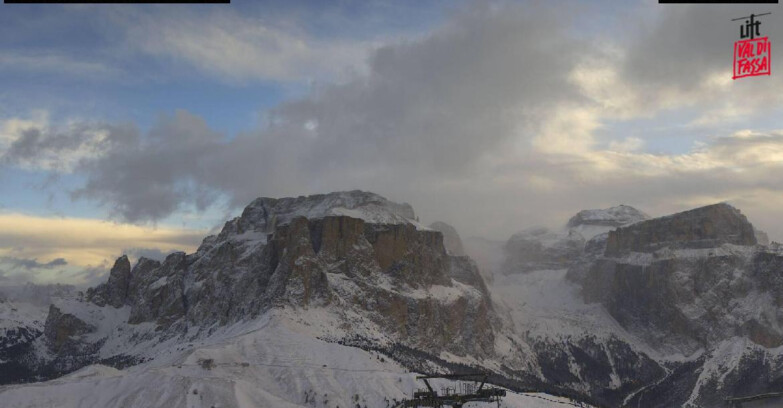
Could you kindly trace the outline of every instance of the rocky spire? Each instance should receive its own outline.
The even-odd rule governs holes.
[[[94,289],[89,289],[87,293],[87,299],[100,306],[106,305],[110,305],[116,308],[119,308],[126,304],[131,276],[131,269],[130,262],[127,256],[123,255],[115,261],[115,263],[110,272],[108,281],[100,285]]]

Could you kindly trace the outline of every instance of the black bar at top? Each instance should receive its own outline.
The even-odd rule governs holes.
[[[778,4],[780,0],[658,0],[660,4]]]
[[[9,0],[3,0],[4,4],[230,4],[230,0],[91,0]]]

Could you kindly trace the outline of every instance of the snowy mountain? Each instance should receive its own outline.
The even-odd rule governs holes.
[[[781,328],[780,298],[783,293],[779,280],[783,257],[780,247],[758,245],[751,225],[740,211],[726,204],[717,204],[659,218],[635,222],[592,238],[577,259],[572,257],[567,268],[512,274],[497,280],[489,289],[511,307],[510,318],[529,332],[527,342],[534,350],[548,380],[568,383],[570,387],[588,389],[589,394],[611,406],[671,407],[723,406],[725,398],[775,392],[781,373]]]
[[[513,324],[512,333],[523,333],[523,342],[535,358],[533,368],[549,383],[565,384],[568,389],[580,390],[609,406],[679,407],[722,406],[725,398],[775,392],[781,375],[781,328],[779,275],[783,267],[783,251],[778,245],[759,245],[757,231],[738,210],[725,204],[719,204],[654,219],[624,205],[611,210],[585,210],[573,217],[562,233],[535,228],[513,236],[504,246],[505,262],[497,268],[489,288],[499,314]],[[599,233],[584,242],[582,232],[588,228]],[[473,252],[470,240],[467,252]]]
[[[76,292],[74,287],[67,285],[36,285],[28,283],[24,285],[10,286],[0,286],[0,384],[33,379],[37,378],[35,374],[27,369],[26,365],[20,365],[16,358],[20,353],[42,335],[50,303],[55,299],[73,298]]]
[[[502,267],[504,274],[515,273],[539,270],[567,268],[578,261],[583,251],[596,247],[600,247],[602,241],[610,231],[622,226],[630,225],[649,218],[646,214],[630,206],[622,205],[605,209],[583,210],[571,218],[563,229],[554,231],[541,227],[528,229],[513,235],[506,243],[503,249],[505,253],[505,263]]]
[[[783,285],[778,276],[783,267],[783,248],[756,244],[756,231],[739,211],[723,203],[653,220],[628,206],[578,212],[562,231],[528,230],[511,238],[499,252],[492,241],[465,240],[466,253],[478,253],[492,270],[480,272],[471,258],[447,251],[442,230],[459,239],[454,228],[420,226],[410,206],[393,203],[372,193],[353,191],[297,198],[258,198],[217,235],[206,238],[194,254],[172,253],[162,262],[142,258],[133,266],[127,257],[118,258],[106,282],[79,296],[51,297],[51,305],[30,336],[4,355],[0,371],[25,373],[4,381],[0,397],[14,406],[96,406],[107,407],[162,406],[389,407],[415,390],[415,373],[488,372],[492,383],[511,390],[505,406],[568,406],[570,397],[602,406],[715,406],[727,397],[774,390],[781,374],[783,341]],[[18,383],[43,379],[50,381],[32,384]]]
[[[220,234],[206,238],[194,254],[172,253],[162,262],[142,258],[133,266],[125,255],[116,261],[106,282],[75,298],[53,298],[40,334],[10,356],[8,362],[30,374],[14,380],[51,379],[43,386],[11,385],[0,390],[5,401],[14,401],[15,406],[42,406],[57,398],[59,406],[279,406],[389,406],[413,391],[415,372],[471,371],[473,365],[501,367],[496,347],[502,329],[485,284],[470,258],[447,254],[441,233],[419,225],[410,206],[397,204],[371,193],[352,191],[305,197],[280,199],[260,198],[249,205],[239,217],[226,223]],[[549,395],[516,395],[507,400],[514,407],[530,401],[546,405],[559,400]],[[511,386],[520,385],[511,371],[497,380]],[[98,385],[105,393],[91,392]]]
[[[568,221],[567,226],[568,230],[574,230],[579,233],[584,238],[588,240],[600,234],[606,233],[616,228],[636,223],[650,218],[647,214],[633,207],[625,205],[621,205],[604,209],[581,210]]]

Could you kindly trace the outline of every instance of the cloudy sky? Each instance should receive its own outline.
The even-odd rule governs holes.
[[[442,220],[455,225],[462,235],[503,239],[526,226],[563,224],[577,210],[629,203],[654,216],[721,201],[732,202],[775,239],[783,239],[783,78],[779,51],[773,55],[771,76],[732,80],[732,51],[741,27],[730,19],[763,12],[761,30],[774,44],[783,43],[783,10],[778,5],[728,6],[659,5],[656,1],[569,1],[521,2],[420,1],[256,2],[234,0],[231,5],[189,6],[0,6],[0,284],[26,282],[93,283],[119,255],[160,257],[172,250],[192,251],[202,239],[256,197],[299,195],[349,189],[371,190],[396,201],[410,202],[424,222]]]

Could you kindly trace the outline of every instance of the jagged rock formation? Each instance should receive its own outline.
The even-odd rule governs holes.
[[[410,206],[392,203],[375,194],[356,191],[296,198],[255,200],[239,217],[226,223],[220,234],[206,238],[195,254],[173,253],[162,262],[141,258],[132,268],[126,256],[117,259],[107,282],[87,291],[84,301],[62,302],[50,307],[41,342],[52,356],[37,358],[33,347],[21,358],[34,370],[60,374],[97,361],[138,361],[145,344],[155,345],[172,338],[207,335],[229,324],[252,320],[272,309],[286,308],[294,310],[323,309],[352,336],[382,336],[376,341],[397,344],[437,356],[443,351],[472,358],[493,355],[496,319],[488,291],[475,265],[468,257],[447,254],[442,233],[419,226]],[[139,351],[128,350],[139,345]]]
[[[239,217],[226,223],[220,234],[206,238],[195,254],[173,253],[162,262],[141,258],[132,268],[125,257],[116,262],[107,282],[87,292],[83,299],[56,299],[41,330],[23,334],[12,354],[0,346],[0,375],[10,368],[20,375],[0,377],[5,382],[51,378],[97,362],[118,367],[151,363],[217,335],[219,352],[205,346],[186,358],[195,366],[239,375],[264,373],[265,368],[218,361],[238,353],[258,354],[250,345],[272,349],[264,358],[273,358],[292,333],[286,328],[271,344],[251,342],[266,331],[252,325],[274,316],[295,326],[300,337],[357,347],[383,355],[419,372],[461,369],[476,364],[493,373],[493,381],[514,388],[528,388],[575,395],[612,407],[721,406],[725,397],[767,392],[779,387],[783,362],[783,246],[757,244],[758,231],[735,209],[722,203],[654,220],[628,206],[579,212],[562,232],[532,229],[516,235],[506,245],[505,268],[488,287],[471,259],[446,250],[443,233],[420,226],[409,206],[394,204],[374,194],[357,191],[296,198],[255,200]],[[311,402],[309,393],[296,403],[305,406]]]
[[[90,288],[87,292],[87,299],[100,306],[108,304],[115,308],[119,308],[126,304],[129,286],[131,279],[131,267],[130,262],[127,256],[123,255],[115,261],[114,265],[110,271],[109,278],[107,282],[95,288]]]
[[[458,256],[465,256],[466,254],[461,238],[454,227],[446,223],[438,221],[430,224],[429,228],[441,232],[444,238],[444,245],[446,249],[451,255]]]

